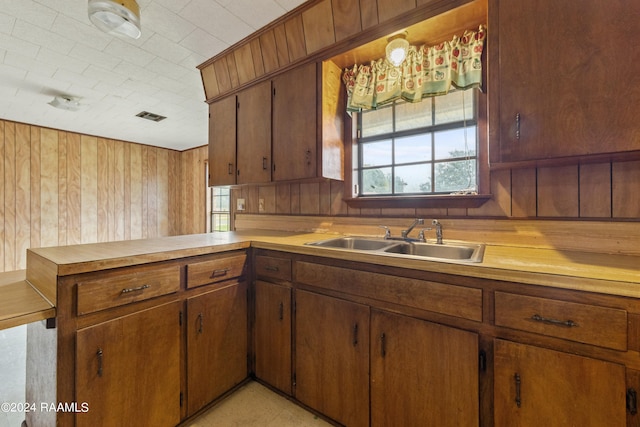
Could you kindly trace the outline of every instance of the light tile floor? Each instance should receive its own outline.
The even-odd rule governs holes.
[[[239,426],[274,427],[330,427],[330,424],[262,385],[256,382],[250,382],[226,398],[208,411],[184,426],[185,427],[232,427]]]
[[[186,423],[181,427],[233,427],[237,426],[276,427],[330,427],[330,424],[262,385],[256,382],[249,382],[238,390],[192,421]],[[0,331],[0,402],[24,402],[25,397],[26,345],[26,327],[19,327]],[[8,413],[0,411],[0,427],[20,427],[24,418],[24,413]]]
[[[5,402],[14,403],[25,402],[26,351],[26,325],[13,328],[0,330],[0,404]],[[7,412],[0,410],[0,427],[20,427],[21,424],[25,417],[23,412]]]

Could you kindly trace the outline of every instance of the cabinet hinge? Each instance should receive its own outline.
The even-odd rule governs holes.
[[[179,314],[179,325],[182,326],[183,324],[183,311],[180,311]]]
[[[487,356],[485,351],[484,350],[480,350],[479,355],[479,370],[482,372],[486,372],[487,368]]]
[[[184,402],[184,396],[183,392],[180,392],[179,400],[180,402],[180,407],[182,407]]]

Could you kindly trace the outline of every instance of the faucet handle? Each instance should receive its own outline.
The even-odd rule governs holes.
[[[421,242],[426,242],[425,233],[425,231],[429,231],[433,229],[431,228],[424,228],[422,229],[421,229],[418,235],[418,240]]]
[[[387,226],[382,225],[378,227],[381,228],[385,229],[385,232],[384,239],[389,239],[391,236],[390,228]]]

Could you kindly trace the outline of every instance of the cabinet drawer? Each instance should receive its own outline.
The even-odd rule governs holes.
[[[307,262],[297,261],[296,266],[296,282],[307,284],[313,286],[342,292],[348,294],[357,295],[388,302],[480,322],[482,321],[482,289],[430,281],[350,269]]]
[[[81,280],[77,282],[77,307],[78,315],[86,314],[175,292],[179,290],[180,284],[180,268],[177,264],[158,268],[141,270],[137,268],[129,268],[122,270],[115,274],[110,274],[93,279]]]
[[[271,256],[257,255],[255,261],[256,276],[282,280],[291,281],[292,277],[292,271],[291,260],[287,258],[273,257]]]
[[[619,350],[627,350],[627,314],[625,310],[571,302],[499,292],[495,292],[495,325],[506,327],[603,347]]]
[[[247,256],[245,252],[230,255],[218,256],[214,258],[210,258],[202,261],[187,264],[187,288],[191,288],[235,278],[243,275],[246,264],[246,260]]]

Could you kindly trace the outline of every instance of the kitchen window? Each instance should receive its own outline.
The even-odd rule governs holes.
[[[450,91],[445,95],[431,97],[416,103],[397,101],[374,110],[366,110],[357,114],[357,134],[356,138],[357,160],[356,176],[355,197],[388,196],[392,197],[455,194],[477,194],[478,132],[477,89]]]
[[[210,232],[230,231],[230,187],[210,187],[211,204],[210,219]]]

